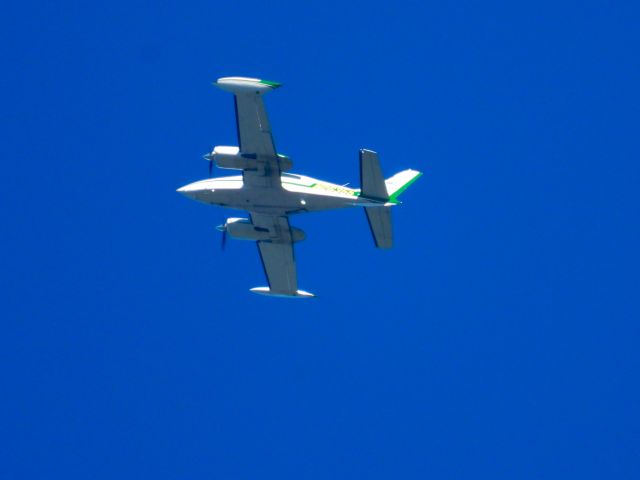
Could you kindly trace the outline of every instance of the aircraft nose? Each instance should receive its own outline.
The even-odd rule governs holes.
[[[195,195],[197,191],[197,189],[193,188],[192,184],[191,184],[178,188],[176,191],[181,194],[189,198],[195,198]]]
[[[203,196],[213,191],[211,182],[208,178],[207,180],[203,180],[192,183],[189,184],[177,189],[177,192],[189,198],[196,200],[202,200]]]

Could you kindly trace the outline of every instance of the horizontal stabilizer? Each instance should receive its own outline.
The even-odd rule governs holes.
[[[360,165],[361,187],[361,196],[369,199],[378,200],[385,203],[389,198],[384,178],[381,169],[377,153],[370,150],[360,149]]]
[[[283,293],[273,292],[267,287],[257,287],[250,289],[251,292],[262,295],[271,296],[285,298],[313,298],[316,296],[313,294],[302,290],[298,290],[293,293]]]
[[[370,228],[377,248],[383,248],[387,249],[393,247],[393,237],[392,226],[391,207],[387,206],[388,207],[365,207],[365,211]]]

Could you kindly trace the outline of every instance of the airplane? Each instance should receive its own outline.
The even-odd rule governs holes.
[[[223,233],[223,243],[227,234],[232,238],[257,242],[268,286],[249,289],[254,293],[279,297],[310,298],[316,295],[299,289],[293,249],[293,244],[306,238],[304,231],[290,225],[289,215],[308,212],[351,207],[363,207],[377,248],[391,248],[393,244],[391,208],[401,203],[398,197],[423,174],[413,169],[404,170],[385,180],[382,173],[377,153],[366,149],[360,149],[360,166],[361,188],[356,189],[289,172],[293,164],[288,156],[277,152],[262,95],[281,87],[280,83],[255,78],[237,77],[223,77],[212,84],[234,94],[238,146],[217,146],[203,157],[209,161],[209,172],[214,164],[221,169],[242,170],[241,175],[210,178],[185,185],[176,191],[189,198],[203,203],[248,211],[250,218],[228,218],[224,224],[217,227]]]

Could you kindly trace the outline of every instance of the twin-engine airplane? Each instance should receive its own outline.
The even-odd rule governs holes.
[[[218,80],[214,85],[234,94],[237,130],[239,146],[218,146],[203,157],[223,169],[243,170],[241,175],[205,179],[182,187],[176,190],[190,198],[204,203],[248,211],[251,218],[229,218],[218,229],[236,239],[256,241],[269,286],[250,289],[254,293],[284,297],[314,297],[311,293],[299,290],[293,250],[293,243],[306,239],[303,231],[290,225],[288,215],[292,214],[349,207],[364,207],[375,243],[378,248],[391,248],[392,242],[391,208],[399,203],[398,196],[422,175],[416,170],[405,170],[385,180],[382,174],[377,154],[370,150],[360,149],[360,165],[361,189],[353,189],[290,172],[293,163],[289,157],[277,152],[262,96],[282,84],[253,78],[227,77]]]

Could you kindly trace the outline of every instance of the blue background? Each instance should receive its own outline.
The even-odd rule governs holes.
[[[168,478],[273,479],[292,478],[640,478],[640,366],[638,314],[639,48],[637,2],[183,2],[13,2],[4,3],[1,21],[2,207],[0,377],[0,478]],[[214,226],[239,212],[204,206],[176,194],[174,189],[208,175],[202,155],[213,146],[236,144],[232,97],[210,86],[213,79],[230,75],[257,76],[286,84],[266,98],[278,150],[293,157],[296,172],[358,186],[357,150],[363,146],[378,151],[387,176],[407,167],[425,171],[394,212],[396,249],[376,251],[363,212],[352,210],[311,214],[292,219],[309,237],[296,248],[301,288],[321,295],[314,301],[291,301],[253,296],[247,288],[266,284],[256,249],[251,243],[230,241],[224,254]]]

